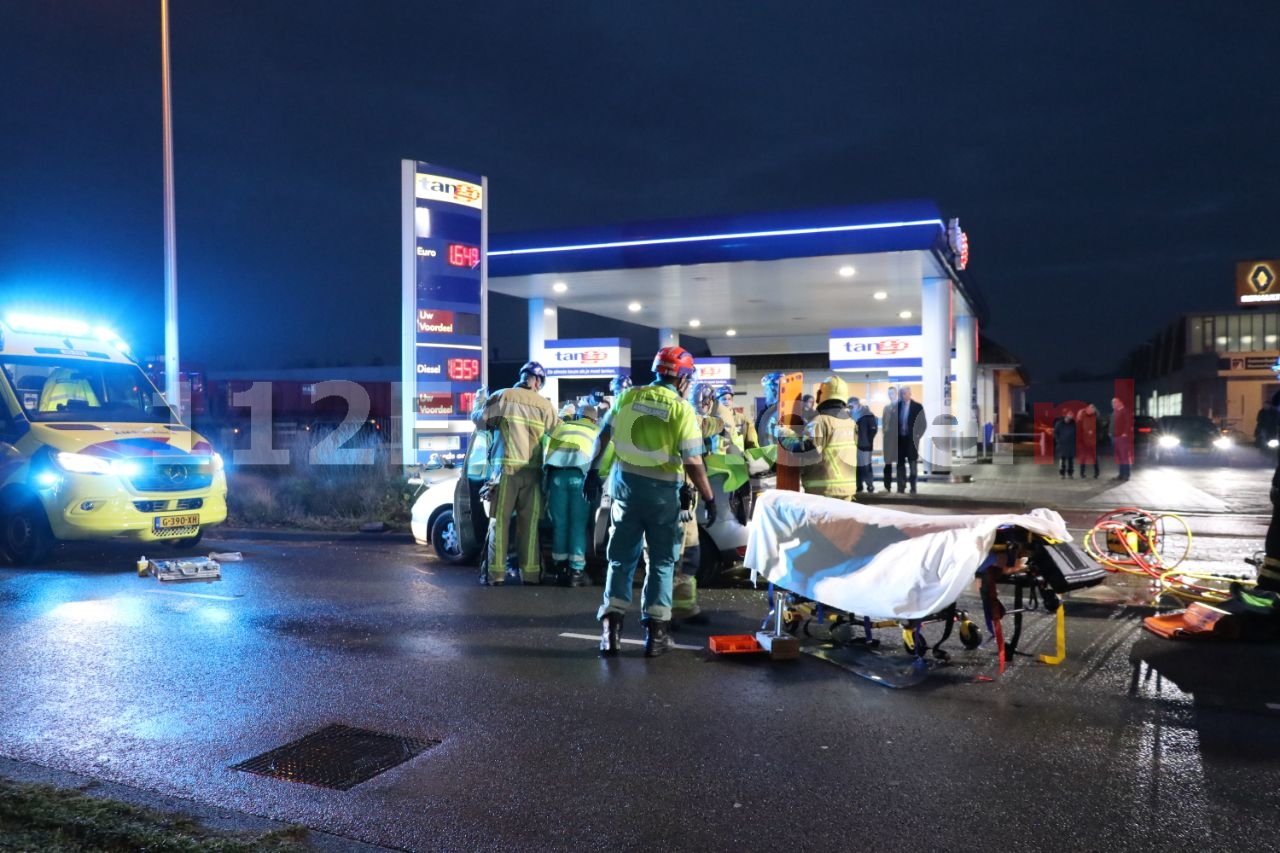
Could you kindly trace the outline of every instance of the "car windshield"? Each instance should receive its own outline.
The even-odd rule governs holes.
[[[58,423],[91,422],[164,423],[170,420],[170,412],[159,393],[136,365],[105,361],[96,361],[63,357],[13,356],[0,363],[4,376],[27,419],[33,422]]]

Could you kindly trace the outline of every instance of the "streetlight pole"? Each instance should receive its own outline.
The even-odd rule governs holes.
[[[171,112],[169,31],[168,0],[160,0],[162,37],[163,149],[164,181],[165,286],[165,397],[180,419],[183,417],[181,395],[178,332],[175,229]]]

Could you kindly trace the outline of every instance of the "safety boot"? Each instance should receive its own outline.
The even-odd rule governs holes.
[[[657,657],[672,649],[673,645],[669,632],[669,621],[650,619],[645,621],[645,649],[644,653],[646,657]]]
[[[614,612],[607,612],[601,620],[602,630],[600,645],[600,652],[602,656],[612,657],[617,655],[620,650],[620,636],[623,626],[624,618],[623,614]]]
[[[567,585],[572,588],[578,588],[590,585],[590,580],[587,576],[585,570],[578,569],[569,571],[567,578]]]

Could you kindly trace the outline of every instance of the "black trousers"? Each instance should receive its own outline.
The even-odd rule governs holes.
[[[911,438],[900,435],[898,441],[897,464],[898,468],[897,475],[898,490],[903,491],[908,482],[913,492],[916,488],[917,482],[918,448]]]

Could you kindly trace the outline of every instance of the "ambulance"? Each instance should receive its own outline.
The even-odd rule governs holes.
[[[59,541],[116,541],[193,547],[206,529],[225,521],[227,484],[222,459],[206,440],[182,423],[138,365],[127,354],[127,346],[115,333],[78,320],[9,313],[0,320],[0,557],[15,565],[38,564]]]

